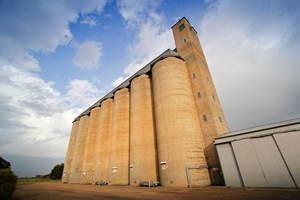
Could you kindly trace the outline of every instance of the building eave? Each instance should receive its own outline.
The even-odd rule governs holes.
[[[108,93],[95,103],[87,109],[74,119],[74,121],[78,120],[81,116],[89,114],[90,112],[93,108],[101,106],[101,102],[109,98],[113,98],[115,92],[123,88],[128,88],[130,84],[131,81],[135,78],[143,74],[149,73],[156,62],[157,62],[168,57],[176,57],[180,59],[184,60],[178,53],[173,50],[169,49],[168,49],[165,51],[150,62],[134,74],[124,81],[118,86]]]
[[[285,120],[287,121],[278,122],[250,128],[236,131],[226,133],[214,139],[214,144],[219,144],[233,141],[238,139],[242,139],[254,137],[259,137],[269,135],[274,133],[268,133],[270,132],[269,130],[287,127],[291,127],[288,129],[290,129],[294,130],[293,126],[295,125],[299,125],[300,123],[300,118],[295,118],[297,119]]]

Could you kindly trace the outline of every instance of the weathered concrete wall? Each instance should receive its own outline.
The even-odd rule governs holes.
[[[153,110],[152,95],[151,80],[148,75],[142,75],[132,80],[131,84],[130,93],[130,185],[138,185],[142,181],[157,181],[157,169],[156,148],[155,135]]]
[[[89,116],[87,115],[85,115],[80,118],[80,119],[77,136],[77,138],[74,151],[73,158],[71,166],[71,171],[69,181],[69,183],[80,183],[80,179],[82,171],[83,159],[85,148],[87,135],[88,131],[89,123]]]
[[[90,184],[93,182],[94,168],[93,170],[94,158],[95,144],[96,134],[98,131],[100,114],[101,114],[101,107],[97,107],[92,109],[90,115],[90,119],[87,136],[85,150],[83,158],[82,172],[81,175],[80,183],[83,184]]]
[[[205,148],[205,152],[207,163],[211,169],[218,166],[219,162],[215,146],[213,144],[214,139],[224,133],[229,132],[228,127],[214,84],[197,34],[188,21],[184,18],[175,25],[172,28],[177,50],[180,55],[185,59],[193,93],[196,104],[199,119],[203,136]],[[213,172],[214,171],[210,170],[211,179],[214,184]],[[186,28],[180,29],[182,25]]]
[[[96,139],[96,146],[94,158],[94,170],[95,170],[93,182],[99,181],[108,182],[109,180],[109,174],[110,148],[112,129],[113,104],[113,99],[105,99],[101,104],[101,114],[99,122],[99,127]]]
[[[111,144],[110,161],[110,185],[129,185],[129,179],[128,175],[129,171],[129,100],[130,96],[128,88],[124,88],[115,92],[114,97],[113,117],[112,126]]]
[[[172,27],[177,51],[167,50],[123,83],[92,106],[101,106],[101,113],[99,117],[97,131],[91,131],[96,125],[91,121],[90,128],[85,128],[85,115],[89,113],[89,109],[82,113],[80,117],[77,134],[75,137],[76,143],[71,138],[67,157],[65,170],[73,173],[69,176],[63,177],[63,181],[70,179],[72,183],[94,183],[98,181],[108,182],[112,185],[138,185],[140,181],[159,180],[165,186],[180,186],[184,187],[188,186],[185,167],[192,167],[188,172],[191,186],[201,186],[210,184],[208,176],[209,170],[212,183],[216,183],[214,178],[219,162],[216,150],[212,141],[221,134],[229,131],[221,106],[197,33],[184,17]],[[192,169],[192,168],[208,165],[208,169]],[[86,154],[84,154],[82,141],[86,141]],[[151,73],[150,77],[142,73]],[[88,135],[86,129],[91,129]],[[73,151],[73,156],[68,156]],[[82,170],[86,170],[84,176]],[[94,132],[95,136],[90,133]],[[131,91],[126,87],[130,87]]]
[[[187,187],[187,181],[185,167],[190,166],[206,166],[206,162],[203,149],[203,142],[199,120],[187,70],[185,63],[181,59],[170,57],[157,62],[152,69],[153,87],[155,115],[158,154],[160,165],[160,180],[163,186]],[[190,176],[192,186],[200,186],[209,185],[210,183],[207,169],[203,169],[199,170],[191,170]]]
[[[215,144],[217,148],[221,163],[226,185],[232,187],[254,187],[287,188],[300,188],[300,148],[299,144],[300,138],[300,118],[296,119],[269,124],[247,129],[227,133],[215,139]]]
[[[64,182],[68,182],[69,180],[70,173],[73,156],[76,142],[78,129],[79,124],[79,120],[78,120],[74,122],[73,121],[72,129],[69,141],[69,145],[68,148],[64,165],[64,167],[62,179],[61,181]]]

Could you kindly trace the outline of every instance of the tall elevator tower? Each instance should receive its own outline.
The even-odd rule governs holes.
[[[228,128],[222,108],[213,82],[205,57],[198,37],[197,32],[185,17],[184,17],[176,23],[172,28],[178,54],[185,60],[188,71],[193,93],[196,104],[199,119],[203,136],[204,144],[204,151],[212,182],[214,181],[213,170],[217,169],[219,165],[219,162],[216,150],[213,143],[214,139],[215,138],[224,133],[228,132]]]
[[[141,184],[159,181],[163,187],[193,187],[206,186],[211,184],[220,184],[219,160],[213,143],[215,138],[228,131],[227,124],[196,31],[184,16],[172,27],[177,50],[167,50],[154,59],[78,116],[74,121],[63,176],[63,182],[84,184],[105,183],[111,185],[128,185],[137,186]]]

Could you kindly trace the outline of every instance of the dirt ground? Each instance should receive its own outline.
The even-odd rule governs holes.
[[[40,182],[38,183],[19,183],[13,195],[13,200],[57,200],[80,199],[90,200],[107,199],[124,199],[122,200],[131,199],[158,199],[177,200],[182,199],[187,200],[191,199],[200,200],[231,200],[235,199],[250,200],[293,200],[300,200],[300,191],[292,189],[253,189],[238,188],[216,187],[194,188],[176,188],[154,187],[150,188],[144,187],[120,186],[104,186],[88,185],[66,184],[55,182]]]

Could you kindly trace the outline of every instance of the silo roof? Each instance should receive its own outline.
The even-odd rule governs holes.
[[[295,118],[297,119],[294,119],[278,122],[270,124],[263,125],[246,129],[230,132],[224,134],[219,136],[218,138],[215,138],[215,140],[214,144],[218,144],[234,140],[238,138],[254,137],[262,136],[266,135],[273,134],[273,132],[269,130],[274,129],[286,127],[291,127],[295,125],[297,125],[297,127],[300,123],[300,118]]]
[[[118,86],[108,93],[95,103],[87,109],[74,119],[74,121],[79,120],[80,117],[84,115],[88,115],[93,108],[100,106],[102,101],[106,99],[111,98],[113,97],[115,92],[120,89],[124,88],[129,87],[130,83],[134,78],[146,73],[150,72],[154,64],[159,61],[165,58],[170,57],[176,57],[180,59],[185,60],[174,50],[168,49],[151,61],[142,68],[139,70],[134,74],[124,81]]]

